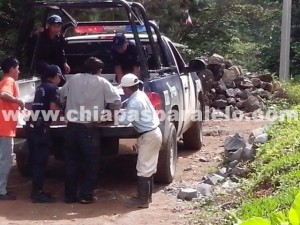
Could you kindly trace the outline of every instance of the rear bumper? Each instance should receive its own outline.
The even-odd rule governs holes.
[[[135,130],[133,126],[99,126],[97,128],[99,132],[99,138],[106,137],[125,138],[135,138],[139,137],[139,133]],[[50,126],[50,130],[51,136],[62,137],[63,137],[66,129],[66,125],[52,125],[54,126]],[[26,138],[26,129],[23,127],[18,127],[17,129],[16,138]]]

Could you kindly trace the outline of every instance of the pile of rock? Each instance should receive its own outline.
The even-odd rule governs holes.
[[[217,195],[223,192],[228,192],[236,190],[239,186],[239,178],[243,177],[247,177],[250,171],[247,167],[241,166],[242,162],[251,161],[255,159],[256,152],[260,144],[265,144],[268,140],[268,135],[263,127],[255,130],[254,129],[249,136],[248,140],[247,140],[239,134],[230,135],[226,139],[224,144],[225,154],[225,158],[224,165],[219,170],[214,173],[209,174],[203,177],[201,181],[196,185],[192,188],[188,187],[182,187],[178,188],[177,193],[177,198],[189,201],[195,199],[200,198],[204,196],[209,198],[213,198]]]
[[[198,74],[202,82],[205,94],[204,101],[205,106],[213,107],[215,109],[225,110],[224,109],[230,106],[232,110],[241,110],[245,112],[253,112],[259,109],[264,109],[263,99],[284,98],[288,98],[285,90],[281,87],[280,83],[274,80],[272,75],[268,73],[262,74],[245,73],[239,66],[232,65],[232,63],[224,60],[222,56],[215,54],[206,60],[207,62],[207,68]]]

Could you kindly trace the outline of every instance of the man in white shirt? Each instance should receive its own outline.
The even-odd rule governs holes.
[[[124,125],[132,124],[136,130],[140,133],[140,137],[137,140],[138,157],[136,166],[138,179],[137,190],[137,195],[132,198],[129,203],[129,207],[142,208],[148,208],[150,203],[152,202],[153,174],[155,174],[157,170],[158,157],[162,142],[162,134],[160,128],[158,127],[160,123],[158,115],[146,94],[139,90],[140,81],[136,75],[132,74],[126,74],[121,80],[121,85],[124,91],[124,93],[128,98],[126,111],[119,118],[119,124]]]
[[[102,61],[93,56],[85,61],[85,69],[86,73],[73,75],[61,89],[61,97],[66,99],[66,103],[65,116],[68,122],[65,140],[65,189],[65,203],[73,203],[78,201],[81,203],[86,204],[95,202],[97,199],[93,192],[96,184],[98,174],[99,154],[100,147],[98,130],[91,124],[94,122],[100,122],[101,117],[101,113],[108,105],[110,110],[118,110],[121,106],[121,99],[119,95],[112,85],[106,79],[99,76],[104,65]],[[79,194],[77,196],[77,170],[79,162],[83,162],[84,172],[84,180],[79,190]]]

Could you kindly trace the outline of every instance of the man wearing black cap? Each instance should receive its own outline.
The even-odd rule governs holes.
[[[138,55],[138,53],[136,45],[132,42],[128,41],[123,33],[120,33],[116,34],[113,40],[112,53],[112,57],[115,68],[116,78],[116,82],[120,83],[122,76],[128,73],[132,73],[139,77],[140,73],[140,63]]]
[[[28,124],[28,135],[29,157],[31,169],[32,182],[32,186],[31,199],[33,203],[49,203],[54,201],[51,195],[43,191],[43,185],[45,177],[45,173],[48,159],[50,144],[49,132],[49,128],[52,118],[46,118],[46,114],[52,111],[53,115],[59,116],[60,112],[60,103],[59,90],[57,85],[60,83],[62,73],[59,67],[55,65],[49,65],[45,68],[44,79],[42,84],[38,86],[35,95],[34,101],[32,105],[32,116]]]
[[[65,47],[65,39],[61,32],[62,20],[60,16],[56,15],[51,15],[47,20],[47,27],[44,31],[35,33],[31,39],[29,45],[29,50],[28,55],[29,53],[30,62],[32,62],[32,58],[35,53],[35,59],[34,63],[36,63],[36,67],[39,73],[42,74],[44,73],[46,67],[51,64],[59,66],[63,73],[63,74],[67,74],[70,72],[70,68],[67,62],[64,49]],[[59,84],[63,86],[63,83]]]

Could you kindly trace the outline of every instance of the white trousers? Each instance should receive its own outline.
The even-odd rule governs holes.
[[[136,168],[137,170],[137,176],[144,177],[151,177],[157,170],[158,157],[162,142],[162,134],[160,128],[157,128],[154,130],[146,133],[140,136],[137,140],[138,157],[137,162]]]

